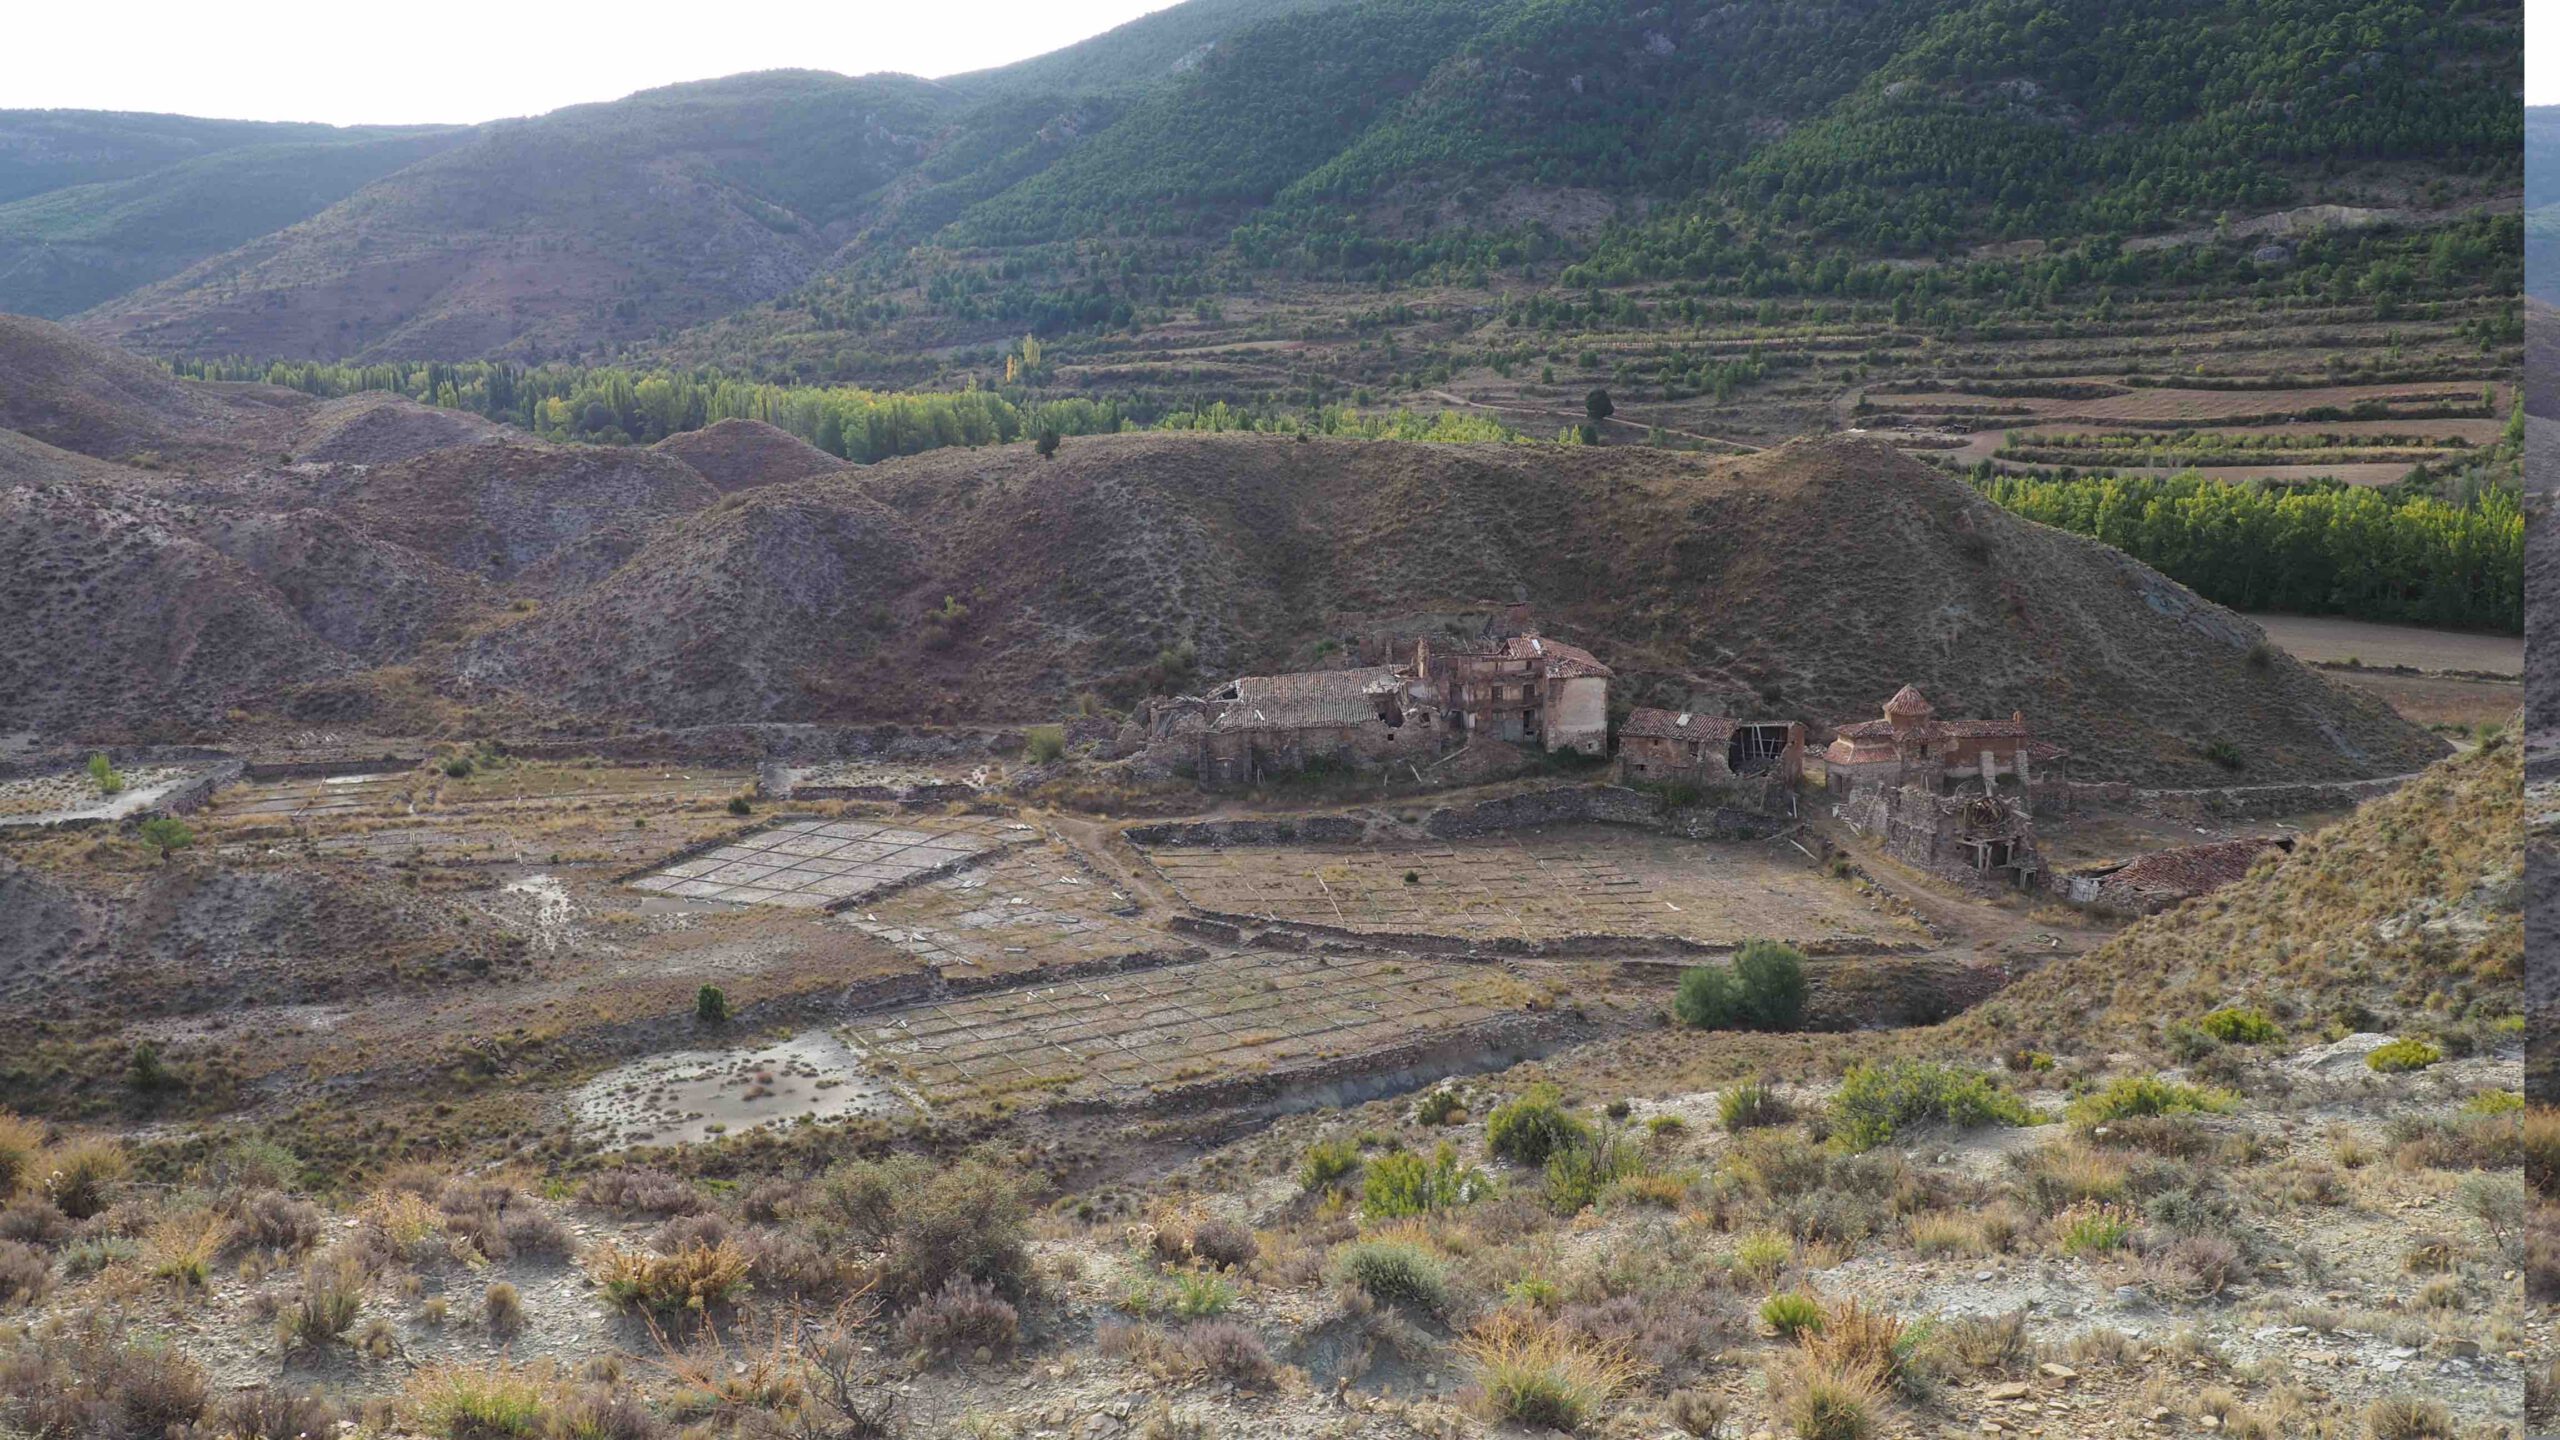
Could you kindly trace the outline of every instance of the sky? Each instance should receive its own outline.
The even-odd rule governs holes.
[[[663,84],[787,66],[858,74],[894,70],[931,77],[985,68],[1044,53],[1164,7],[1172,0],[967,0],[963,3],[761,0],[726,5],[479,0],[449,6],[267,0],[241,6],[161,0],[8,0],[5,42],[0,42],[0,108],[82,108],[340,124],[471,123],[611,99]]]
[[[2527,103],[2537,105],[2560,104],[2560,0],[2528,0],[2526,11],[2526,85]]]

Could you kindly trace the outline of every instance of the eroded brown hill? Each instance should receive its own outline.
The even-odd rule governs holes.
[[[651,448],[687,463],[725,493],[801,479],[845,468],[846,462],[768,423],[744,419],[725,419],[704,428],[671,436]]]
[[[668,719],[968,716],[1047,719],[1085,689],[1131,699],[1187,651],[1209,677],[1290,664],[1320,638],[1479,597],[1530,597],[1556,632],[1590,645],[1617,666],[1630,699],[1731,704],[1826,725],[1867,717],[1901,683],[1923,683],[1946,715],[2027,713],[2075,753],[2075,775],[2200,782],[2408,772],[2440,755],[2441,743],[2264,645],[2256,627],[2101,545],[2012,519],[1958,483],[1869,441],[1812,440],[1744,460],[1718,461],[1637,449],[1590,450],[1154,434],[1076,440],[1047,462],[1025,447],[947,451],[751,493],[665,528],[605,585],[485,640],[468,663],[473,676],[570,707]],[[2238,748],[2237,773],[2201,758],[2216,740]]]

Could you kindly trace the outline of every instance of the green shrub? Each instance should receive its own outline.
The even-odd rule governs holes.
[[[102,796],[115,796],[125,788],[126,778],[114,768],[106,753],[93,753],[88,762],[87,770]]]
[[[1657,1139],[1667,1141],[1675,1139],[1688,1131],[1688,1122],[1680,1115],[1667,1113],[1653,1116],[1645,1122],[1647,1131]]]
[[[2525,1098],[2518,1092],[2500,1089],[2489,1089],[2475,1093],[2466,1099],[2462,1108],[2466,1114],[2476,1116],[2496,1116],[2520,1111],[2526,1108]]]
[[[2121,1249],[2129,1240],[2135,1226],[2126,1212],[2114,1206],[2100,1204],[2076,1206],[2056,1218],[2056,1232],[2063,1252],[2068,1255],[2111,1252]]]
[[[1327,1189],[1360,1167],[1360,1152],[1357,1143],[1345,1137],[1315,1141],[1304,1153],[1299,1169],[1299,1183],[1304,1191],[1312,1193]]]
[[[2075,1099],[2066,1110],[2067,1117],[2076,1127],[2089,1128],[2128,1118],[2193,1114],[2221,1114],[2236,1111],[2238,1099],[2227,1092],[2149,1076],[2120,1078],[2102,1090]]]
[[[2443,1051],[2433,1042],[2417,1037],[2397,1039],[2374,1050],[2367,1057],[2367,1065],[2377,1073],[2390,1074],[2411,1072],[2429,1067],[2443,1059]]]
[[[1673,1006],[1676,1017],[1694,1028],[1790,1031],[1800,1027],[1807,988],[1801,952],[1779,942],[1757,939],[1746,942],[1730,970],[1699,966],[1683,973]]]
[[[1589,1127],[1564,1109],[1559,1093],[1552,1087],[1541,1085],[1534,1087],[1520,1098],[1495,1107],[1487,1118],[1487,1142],[1492,1154],[1524,1165],[1541,1167],[1558,1147],[1588,1138]]]
[[[2225,1007],[2206,1014],[2196,1022],[2198,1028],[2220,1041],[2233,1044],[2264,1044],[2280,1039],[2283,1033],[2273,1020],[2255,1008]]]
[[[1734,1274],[1753,1283],[1764,1285],[1775,1279],[1794,1258],[1794,1245],[1787,1236],[1773,1231],[1761,1231],[1742,1237],[1729,1264]]]
[[[193,846],[195,837],[191,829],[182,821],[173,816],[154,816],[142,822],[139,828],[139,835],[144,844],[155,852],[164,863],[173,853]]]
[[[1768,1083],[1750,1082],[1735,1087],[1723,1093],[1718,1100],[1719,1120],[1727,1131],[1733,1133],[1783,1124],[1793,1118],[1792,1108]]]
[[[1479,1169],[1460,1165],[1454,1148],[1443,1143],[1429,1162],[1409,1151],[1396,1151],[1369,1163],[1363,1182],[1363,1210],[1370,1219],[1396,1219],[1469,1204],[1490,1192],[1491,1182]]]
[[[1761,1321],[1783,1339],[1792,1339],[1804,1332],[1821,1332],[1824,1321],[1824,1312],[1819,1302],[1813,1297],[1798,1290],[1770,1295],[1759,1310]]]
[[[1392,1241],[1362,1241],[1345,1246],[1337,1258],[1338,1271],[1344,1279],[1378,1301],[1426,1312],[1438,1312],[1447,1302],[1447,1279],[1445,1267],[1427,1252],[1411,1244]]]
[[[524,1372],[497,1369],[477,1370],[455,1365],[431,1367],[418,1373],[409,1384],[408,1397],[414,1423],[421,1432],[447,1440],[524,1440],[542,1434],[549,1422],[544,1388]]]
[[[1214,1272],[1191,1272],[1175,1277],[1171,1308],[1176,1314],[1189,1319],[1210,1318],[1224,1313],[1233,1306],[1236,1296],[1233,1286]]]
[[[731,1009],[724,991],[718,986],[705,984],[697,991],[696,1016],[698,1021],[711,1024],[727,1023],[731,1016]]]
[[[1034,764],[1046,764],[1060,759],[1064,755],[1066,741],[1063,728],[1054,725],[1032,727],[1026,731],[1026,746],[1029,757]]]
[[[1419,1123],[1432,1126],[1448,1124],[1464,1113],[1464,1102],[1456,1091],[1443,1087],[1437,1087],[1424,1093],[1415,1104],[1415,1116]]]
[[[1832,1135],[1843,1147],[1856,1153],[1889,1143],[1903,1128],[1937,1121],[1961,1128],[2026,1125],[2034,1121],[2025,1104],[1979,1072],[1922,1061],[1895,1060],[1852,1066],[1832,1102]]]
[[[1611,1183],[1642,1173],[1646,1167],[1638,1147],[1621,1130],[1602,1135],[1587,1134],[1552,1149],[1544,1166],[1548,1204],[1557,1215],[1570,1216],[1590,1206]]]

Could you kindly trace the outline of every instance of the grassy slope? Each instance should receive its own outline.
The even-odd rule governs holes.
[[[2524,965],[2522,746],[2511,732],[2445,762],[2220,892],[2139,922],[2100,950],[2043,969],[1944,1029],[1942,1036],[1972,1050],[2125,1048],[2166,1024],[2233,1003],[2261,1006],[2299,1032],[2336,1019],[2369,1030],[2514,1014]]]

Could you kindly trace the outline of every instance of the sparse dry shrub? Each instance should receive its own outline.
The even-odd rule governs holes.
[[[258,1248],[282,1256],[297,1255],[317,1244],[325,1224],[319,1208],[307,1201],[269,1189],[246,1194],[234,1208],[225,1247],[232,1249]]]
[[[314,1390],[295,1391],[264,1384],[232,1393],[214,1406],[205,1427],[217,1440],[324,1440],[338,1434],[342,1414],[326,1397]]]
[[[1175,1337],[1178,1348],[1202,1372],[1245,1388],[1269,1390],[1277,1385],[1281,1371],[1260,1336],[1246,1325],[1225,1318],[1196,1321],[1182,1329]]]
[[[1203,1221],[1191,1230],[1188,1247],[1191,1257],[1222,1268],[1242,1268],[1258,1257],[1259,1249],[1257,1237],[1250,1227],[1218,1216]]]
[[[2125,1198],[2131,1189],[2130,1169],[2121,1157],[2080,1143],[2067,1141],[2044,1146],[2021,1157],[2013,1157],[2013,1162],[2021,1171],[2026,1200],[2036,1212],[2050,1216],[2080,1203],[2114,1203]]]
[[[281,1321],[288,1347],[318,1349],[335,1343],[349,1331],[361,1307],[365,1273],[361,1260],[345,1250],[333,1249],[308,1263],[297,1299]]]
[[[921,1188],[933,1174],[933,1165],[919,1155],[901,1154],[878,1160],[852,1160],[834,1167],[821,1179],[807,1205],[813,1217],[820,1225],[868,1245],[882,1245],[895,1230],[903,1196]]]
[[[984,1349],[991,1351],[1010,1347],[1018,1334],[1018,1311],[989,1284],[954,1275],[939,1290],[913,1304],[900,1316],[897,1331],[900,1342],[912,1352],[943,1358]]]
[[[610,1383],[591,1383],[572,1388],[558,1398],[548,1432],[561,1440],[659,1440],[667,1431],[636,1393]]]
[[[671,1254],[693,1247],[715,1247],[731,1239],[732,1231],[729,1221],[714,1211],[678,1216],[667,1221],[654,1232],[649,1241],[650,1247],[662,1253]]]
[[[745,1287],[750,1260],[738,1246],[725,1239],[716,1246],[695,1245],[670,1256],[627,1250],[606,1241],[590,1252],[589,1267],[607,1295],[618,1306],[664,1314],[700,1314],[730,1302]]]
[[[1730,1413],[1727,1403],[1722,1397],[1704,1389],[1684,1388],[1671,1393],[1664,1403],[1664,1417],[1682,1433],[1700,1440],[1720,1440]]]
[[[987,1163],[970,1158],[933,1171],[929,1179],[897,1198],[880,1268],[881,1289],[888,1298],[910,1300],[934,1292],[954,1276],[987,1282],[1009,1298],[1027,1294],[1032,1280],[1026,1228],[1028,1207],[1017,1177]]]
[[[2408,1396],[2389,1396],[2371,1403],[2365,1414],[2365,1428],[2370,1440],[2456,1440],[2457,1429],[2449,1411],[2442,1404]]]
[[[757,1227],[740,1232],[735,1241],[748,1256],[752,1280],[760,1292],[805,1297],[815,1297],[846,1292],[861,1284],[860,1267],[848,1257],[830,1250],[796,1229]]]
[[[1870,1372],[1882,1383],[1893,1384],[1903,1377],[1910,1356],[1908,1327],[1897,1317],[1852,1297],[1829,1309],[1820,1328],[1800,1333],[1799,1343],[1814,1366],[1839,1373]]]
[[[2528,1182],[2545,1196],[2560,1199],[2560,1107],[2534,1104],[2525,1111],[2519,1127],[2519,1145]]]
[[[502,1337],[512,1336],[522,1329],[525,1317],[520,1293],[514,1285],[506,1282],[496,1282],[489,1285],[483,1293],[482,1316],[485,1327],[494,1335]]]
[[[5,1202],[23,1189],[39,1185],[42,1179],[38,1164],[45,1142],[46,1131],[42,1124],[7,1111],[0,1111],[0,1202]]]
[[[39,1160],[42,1187],[47,1198],[72,1220],[87,1220],[111,1207],[130,1169],[130,1159],[122,1143],[107,1138],[88,1137],[71,1141],[47,1151]]]
[[[2145,1287],[2166,1300],[2191,1303],[2217,1297],[2244,1273],[2246,1268],[2238,1246],[2223,1236],[2211,1234],[2183,1235],[2144,1258]]]
[[[59,1209],[41,1195],[27,1192],[0,1209],[0,1239],[38,1246],[52,1245],[68,1237],[72,1230],[71,1221]]]
[[[190,1210],[169,1214],[152,1226],[141,1244],[141,1258],[150,1275],[184,1289],[204,1289],[210,1282],[212,1270],[229,1232],[229,1221],[209,1210]]]
[[[81,1321],[23,1336],[0,1357],[0,1422],[37,1440],[154,1440],[192,1428],[202,1416],[208,1395],[203,1369],[177,1349],[158,1341],[128,1342],[95,1315]]]
[[[1842,1365],[1837,1359],[1800,1353],[1775,1367],[1769,1381],[1779,1419],[1798,1440],[1866,1440],[1877,1432],[1879,1412],[1887,1400],[1884,1376],[1867,1367]]]
[[[0,1308],[36,1304],[50,1292],[52,1281],[51,1262],[44,1252],[16,1240],[0,1240]]]
[[[1649,1288],[1642,1291],[1563,1305],[1553,1321],[1560,1331],[1598,1347],[1668,1372],[1705,1362],[1733,1329],[1730,1316],[1708,1292],[1671,1288]]]
[[[1538,1428],[1575,1432],[1613,1399],[1635,1375],[1635,1365],[1611,1347],[1568,1332],[1533,1315],[1506,1308],[1474,1328],[1458,1349],[1473,1364],[1486,1409],[1492,1418]]]
[[[551,1421],[550,1390],[543,1373],[515,1367],[478,1368],[459,1365],[432,1365],[415,1372],[403,1390],[402,1408],[418,1431],[441,1440],[531,1440],[543,1434]]]
[[[564,1260],[575,1255],[576,1243],[569,1231],[552,1215],[529,1203],[509,1209],[501,1223],[500,1234],[506,1251],[516,1258],[551,1261]]]
[[[777,1179],[758,1182],[746,1190],[740,1200],[740,1213],[743,1218],[754,1223],[773,1224],[796,1214],[803,1200],[803,1187],[795,1182]]]
[[[1934,1258],[1962,1254],[1978,1253],[1984,1248],[1978,1227],[1970,1216],[1942,1211],[1931,1211],[1909,1217],[1905,1223],[1906,1234],[1914,1251],[1924,1257]]]
[[[386,1257],[396,1258],[413,1265],[426,1265],[453,1255],[455,1242],[446,1229],[445,1218],[426,1198],[408,1189],[383,1189],[367,1202],[360,1214],[369,1249]]]
[[[604,1171],[590,1177],[581,1187],[580,1198],[585,1202],[622,1215],[676,1216],[694,1214],[708,1208],[708,1201],[697,1188],[679,1177],[645,1167],[628,1167]]]
[[[2403,1248],[2403,1265],[2410,1273],[2427,1274],[2446,1273],[2456,1268],[2461,1248],[2450,1237],[2433,1233],[2421,1233],[2411,1238]]]
[[[2007,1374],[2024,1367],[2034,1358],[2035,1348],[2028,1335],[2025,1310],[2017,1310],[1995,1316],[1960,1316],[1932,1329],[1926,1342],[1939,1357],[1978,1374]]]

